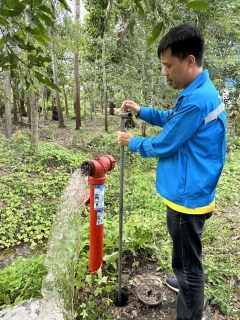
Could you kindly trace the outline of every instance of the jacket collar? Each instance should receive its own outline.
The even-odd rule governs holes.
[[[180,97],[188,96],[190,94],[198,87],[209,78],[209,74],[208,70],[205,70],[198,75],[190,85],[179,94],[178,99],[182,98]]]

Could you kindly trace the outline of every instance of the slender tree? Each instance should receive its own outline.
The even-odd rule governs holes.
[[[58,86],[59,86],[58,76],[57,63],[55,51],[55,47],[54,43],[55,41],[54,36],[54,32],[52,29],[50,32],[51,43],[51,47],[52,61],[53,68],[54,84]],[[58,115],[59,128],[64,127],[64,121],[63,117],[62,108],[59,91],[57,90],[55,90],[55,95],[57,107]]]
[[[63,92],[65,104],[66,112],[67,119],[69,115],[69,111],[68,102],[66,89],[64,83],[63,86]]]
[[[29,103],[30,101],[31,115],[31,148],[39,149],[38,148],[38,106],[36,102],[36,97],[35,92],[31,91],[28,93]]]
[[[79,129],[81,126],[81,121],[80,102],[80,86],[79,67],[79,55],[78,44],[76,50],[76,51],[74,54],[74,66],[75,86],[75,103],[76,123],[76,130],[80,130]],[[80,23],[80,0],[75,0],[75,21],[76,25],[79,25]]]
[[[12,87],[13,94],[12,98],[13,96],[13,119],[15,123],[16,123],[18,119],[17,114],[17,110],[18,112],[17,107],[17,86],[16,79],[14,79]]]
[[[10,69],[4,71],[4,91],[5,109],[5,136],[6,138],[10,138],[12,135],[12,124],[11,105],[11,90],[10,73]]]
[[[106,72],[105,57],[106,45],[105,41],[106,25],[106,21],[110,19],[110,13],[112,2],[113,1],[109,0],[106,12],[106,19],[104,25],[103,41],[102,46],[102,62],[103,80],[103,100],[105,116],[105,131],[108,132],[108,119],[107,102],[107,87]]]
[[[31,105],[28,93],[26,96],[27,113],[28,117],[28,123],[31,124],[31,116],[32,118],[31,111]],[[23,102],[24,104],[24,101]]]

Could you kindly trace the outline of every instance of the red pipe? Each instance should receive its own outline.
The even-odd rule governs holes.
[[[116,161],[112,156],[108,155],[98,158],[94,159],[84,163],[82,166],[87,166],[90,171],[88,180],[90,184],[90,272],[94,273],[101,267],[103,260],[103,248],[104,226],[104,185],[106,181],[106,173],[114,169]]]

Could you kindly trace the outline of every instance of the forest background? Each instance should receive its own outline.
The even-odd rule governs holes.
[[[229,120],[228,139],[228,162],[220,182],[217,201],[216,219],[212,220],[204,240],[206,248],[204,260],[206,271],[207,298],[215,308],[233,319],[239,318],[239,250],[237,246],[239,239],[239,139],[240,129],[239,102],[240,74],[239,66],[240,1],[198,1],[180,0],[176,1],[140,0],[99,1],[91,0],[82,2],[87,12],[82,21],[80,0],[73,1],[73,13],[65,0],[46,1],[34,0],[30,1],[0,0],[0,86],[1,152],[0,245],[2,252],[23,244],[29,244],[32,249],[45,244],[61,195],[69,177],[83,160],[111,153],[119,162],[119,151],[115,137],[120,121],[109,114],[110,105],[120,106],[122,101],[127,98],[135,100],[140,104],[165,109],[172,108],[178,93],[167,85],[161,73],[161,64],[157,56],[158,39],[171,27],[187,21],[197,25],[205,35],[206,41],[204,68],[208,69],[211,77],[226,105]],[[143,161],[140,157],[126,152],[126,166],[128,170],[125,193],[126,209],[124,252],[130,252],[136,257],[146,251],[157,257],[159,271],[170,272],[170,242],[166,234],[164,217],[157,217],[157,210],[164,212],[164,206],[152,189],[147,188],[150,182],[154,187],[155,159]],[[44,275],[43,255],[30,260],[17,262],[14,271],[7,266],[2,270],[1,285],[0,300],[2,307],[19,302],[27,298],[40,296],[41,281]],[[118,213],[118,198],[119,170],[109,176],[106,197],[106,208],[111,214],[105,219],[109,229],[115,230]],[[76,269],[76,283],[77,293],[83,286],[91,286],[83,270],[87,270],[88,228],[87,222],[83,234],[84,242],[81,259]],[[80,299],[76,293],[76,315],[94,320],[103,311],[83,295]],[[106,237],[112,240],[105,244],[105,261],[116,272],[117,239],[111,231]],[[157,129],[135,120],[134,134],[143,135],[158,134]],[[107,293],[104,307],[109,306],[109,293],[115,287],[106,281],[104,289]],[[38,266],[35,271],[36,281],[31,277],[33,265]],[[144,212],[144,219],[141,223],[137,217]],[[158,227],[158,232],[153,226],[153,221]],[[136,228],[130,230],[130,225]]]

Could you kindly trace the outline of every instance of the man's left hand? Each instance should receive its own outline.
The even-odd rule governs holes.
[[[122,132],[118,131],[118,144],[120,144],[122,146],[128,146],[130,139],[134,136],[128,131]]]

